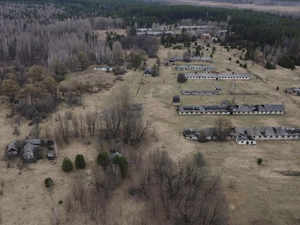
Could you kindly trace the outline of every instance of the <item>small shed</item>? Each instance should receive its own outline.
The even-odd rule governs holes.
[[[144,76],[153,76],[153,71],[150,69],[148,68],[144,70]]]
[[[180,105],[180,96],[176,95],[177,96],[173,96],[173,105]]]
[[[10,158],[17,156],[18,156],[19,152],[17,145],[17,141],[16,140],[14,141],[9,144],[8,144],[7,148],[6,155]]]
[[[37,146],[30,143],[29,143],[25,144],[25,145],[23,149],[22,157],[25,163],[26,162],[36,162],[37,160]]]

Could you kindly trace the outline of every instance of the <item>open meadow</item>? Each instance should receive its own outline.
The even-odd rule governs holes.
[[[70,108],[63,105],[52,115],[41,123],[42,128],[55,126],[57,114],[71,111],[75,114],[102,110],[109,101],[113,92],[119,90],[123,85],[127,86],[135,101],[144,105],[145,119],[151,123],[151,135],[141,148],[145,151],[150,151],[159,149],[167,151],[174,160],[182,159],[190,153],[201,152],[206,160],[213,173],[221,178],[230,210],[230,225],[300,225],[300,176],[284,176],[278,172],[291,170],[300,172],[300,143],[291,141],[258,142],[255,146],[238,145],[234,142],[217,143],[213,142],[204,143],[190,142],[184,139],[182,135],[183,128],[201,128],[214,126],[217,116],[178,116],[172,102],[172,97],[179,94],[181,90],[211,90],[217,87],[222,89],[223,94],[216,96],[181,96],[182,104],[218,104],[226,100],[241,104],[284,104],[286,108],[286,114],[282,116],[234,116],[228,117],[234,126],[288,126],[300,127],[300,97],[291,96],[284,93],[284,88],[300,86],[300,67],[293,71],[279,67],[275,70],[267,70],[262,66],[249,61],[244,61],[239,59],[243,51],[235,50],[226,51],[223,46],[216,45],[216,51],[213,64],[218,72],[232,71],[255,74],[250,81],[241,81],[189,80],[183,84],[177,83],[177,73],[172,66],[160,65],[160,77],[144,77],[142,71],[130,71],[123,77],[123,81],[117,81],[112,73],[94,71],[92,66],[84,72],[69,74],[65,82],[75,79],[89,80],[98,85],[97,92],[83,95],[83,105]],[[83,141],[75,141],[70,144],[59,146],[58,157],[54,164],[45,159],[21,168],[16,161],[9,164],[5,160],[0,160],[0,182],[1,186],[0,207],[2,213],[0,217],[0,224],[7,225],[46,225],[53,224],[53,213],[64,219],[64,202],[59,204],[59,200],[64,200],[73,184],[73,177],[89,182],[99,147],[96,141],[87,139]],[[122,184],[122,188],[115,193],[108,210],[113,215],[119,215],[110,219],[121,224],[131,224],[144,205],[128,196],[128,188],[132,178]],[[8,142],[14,139],[12,118],[7,119],[8,107],[5,103],[1,103],[0,120],[1,124],[0,131],[0,147],[2,155]],[[78,152],[86,155],[87,169],[73,174],[66,174],[60,169],[63,158],[67,156],[73,159]],[[55,189],[50,193],[45,189],[43,182],[46,177],[52,177],[56,184]],[[170,55],[175,54],[175,50],[160,47],[159,56],[162,62]],[[20,137],[25,137],[31,129],[28,125],[28,121],[22,119],[20,129]],[[247,63],[247,69],[240,67],[236,60]],[[257,158],[263,158],[262,166],[257,165]],[[149,59],[148,64],[154,63],[154,59]],[[84,225],[79,219],[77,224],[72,225]],[[70,224],[62,219],[63,224]],[[240,94],[232,96],[232,92]],[[101,80],[101,85],[95,82]],[[280,91],[275,91],[278,85]]]

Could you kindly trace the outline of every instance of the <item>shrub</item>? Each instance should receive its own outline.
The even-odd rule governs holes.
[[[62,205],[60,204],[63,204],[63,200],[59,200],[58,203],[58,204]]]
[[[269,70],[276,69],[276,65],[271,63],[272,62],[267,62],[265,66],[265,68]]]
[[[257,164],[260,165],[263,163],[263,159],[262,158],[258,158],[257,160]]]
[[[73,169],[73,164],[71,160],[67,157],[65,157],[62,164],[62,170],[65,172],[71,172]]]
[[[118,165],[119,166],[122,178],[125,178],[127,176],[128,172],[128,163],[127,159],[123,156],[115,156],[113,159],[113,163]]]
[[[86,166],[85,160],[83,155],[82,154],[78,154],[77,156],[76,154],[75,161],[75,165],[76,169],[84,169]]]
[[[195,154],[194,157],[194,162],[196,163],[197,167],[204,167],[206,164],[204,159],[202,153],[199,152]]]
[[[292,69],[292,70],[295,69],[295,63],[293,59],[291,59],[293,58],[288,56],[284,56],[280,58],[278,64],[283,67],[285,68]]]
[[[127,72],[126,71],[124,67],[116,66],[118,67],[113,68],[113,73],[116,75],[123,75]]]
[[[183,83],[187,81],[187,79],[185,75],[183,74],[178,74],[177,78],[177,82],[179,83]]]
[[[53,182],[52,178],[49,177],[45,179],[44,182],[46,188],[49,188],[53,186],[54,184],[54,180]]]
[[[106,169],[110,162],[109,155],[107,152],[102,152],[98,154],[97,161],[98,165],[100,165],[104,168],[102,169]]]

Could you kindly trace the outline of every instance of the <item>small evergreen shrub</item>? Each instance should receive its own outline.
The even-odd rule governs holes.
[[[127,159],[123,156],[115,156],[113,159],[113,163],[118,165],[119,166],[122,178],[125,178],[127,176],[128,172],[128,163]]]
[[[276,65],[271,63],[272,62],[267,62],[265,66],[265,68],[269,70],[276,69]]]
[[[49,177],[45,179],[44,182],[46,188],[49,188],[53,186],[54,184],[54,180],[53,182],[52,178]]]
[[[204,159],[202,153],[199,152],[195,154],[194,157],[194,162],[196,163],[197,167],[204,167],[206,164]]]
[[[58,204],[62,205],[60,204],[63,204],[63,200],[59,200],[58,203]]]
[[[71,172],[73,169],[73,164],[71,160],[67,157],[65,157],[62,164],[62,170],[65,172]]]
[[[75,161],[75,165],[76,169],[85,169],[86,165],[86,163],[83,155],[82,154],[78,154],[77,156],[76,154]]]
[[[98,165],[102,166],[104,170],[105,169],[106,169],[110,162],[109,155],[107,152],[101,152],[98,154],[97,161]]]
[[[181,74],[178,74],[177,78],[177,82],[180,83],[185,83],[187,80],[186,76],[184,74],[180,73]]]
[[[282,56],[279,60],[278,64],[283,67],[286,68],[293,70],[295,69],[295,62],[293,58],[289,56]]]
[[[260,165],[263,163],[263,159],[262,158],[258,158],[257,160],[257,164]]]

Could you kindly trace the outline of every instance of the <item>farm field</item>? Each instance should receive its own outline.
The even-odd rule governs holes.
[[[219,143],[196,143],[185,140],[182,135],[183,128],[201,128],[214,126],[217,116],[178,116],[172,103],[172,97],[179,94],[181,90],[210,90],[217,87],[221,88],[224,94],[216,96],[181,96],[182,104],[218,104],[226,100],[241,104],[284,104],[286,108],[286,116],[244,116],[228,117],[234,126],[285,126],[300,127],[300,98],[284,94],[284,88],[300,86],[300,67],[293,71],[279,67],[275,70],[267,70],[258,64],[238,59],[242,52],[237,50],[226,51],[222,46],[216,45],[216,51],[213,64],[218,72],[232,71],[254,74],[253,79],[246,81],[224,81],[202,80],[194,81],[190,80],[183,84],[177,83],[177,73],[172,66],[161,65],[159,77],[144,77],[142,71],[130,71],[123,77],[124,81],[117,81],[111,78],[112,74],[96,71],[91,66],[86,72],[70,74],[66,82],[74,79],[78,76],[85,81],[89,79],[94,82],[97,78],[108,85],[99,85],[99,90],[92,94],[83,95],[83,106],[68,108],[62,105],[58,111],[42,123],[40,127],[50,127],[56,123],[55,119],[58,114],[70,111],[76,114],[103,109],[105,104],[109,104],[111,94],[126,85],[137,103],[143,103],[145,117],[151,124],[152,131],[157,138],[150,138],[143,147],[144,151],[149,151],[160,149],[167,151],[174,160],[179,160],[194,152],[201,152],[206,160],[213,173],[220,177],[229,203],[231,225],[300,225],[300,177],[294,176],[284,176],[278,172],[285,171],[300,171],[300,155],[299,150],[300,142],[258,142],[256,146],[241,146],[233,142]],[[89,182],[97,153],[97,144],[92,141],[88,144],[76,141],[68,145],[59,147],[58,159],[55,164],[42,160],[20,169],[16,163],[12,163],[9,169],[6,161],[0,160],[0,181],[3,185],[0,200],[0,206],[1,210],[0,221],[4,225],[50,225],[52,221],[54,207],[63,219],[64,212],[63,205],[58,205],[59,201],[64,199],[73,184],[72,180],[77,178]],[[131,182],[130,178],[114,196],[109,209],[112,215],[118,214],[118,218],[111,218],[112,221],[124,224],[131,224],[134,217],[138,215],[144,205],[129,198],[127,189]],[[12,123],[7,117],[9,110],[5,104],[1,102],[0,120],[1,124],[0,131],[0,149],[4,150],[9,141],[14,139]],[[64,157],[74,158],[77,153],[85,154],[88,164],[87,169],[78,173],[69,175],[62,172],[60,166]],[[53,177],[57,183],[55,189],[50,193],[43,187],[43,180],[47,177]],[[162,62],[170,55],[182,53],[184,51],[167,49],[160,47],[159,56]],[[31,129],[28,125],[28,121],[23,120],[20,127],[21,137],[25,137]],[[237,59],[247,64],[247,69],[241,67],[236,63]],[[231,95],[230,92],[241,93],[253,93],[250,95]],[[257,158],[263,158],[262,166],[257,165]],[[149,59],[147,64],[152,64],[155,59]],[[275,91],[278,85],[280,91]],[[78,219],[78,225],[82,224]],[[67,220],[62,224],[68,224]]]

